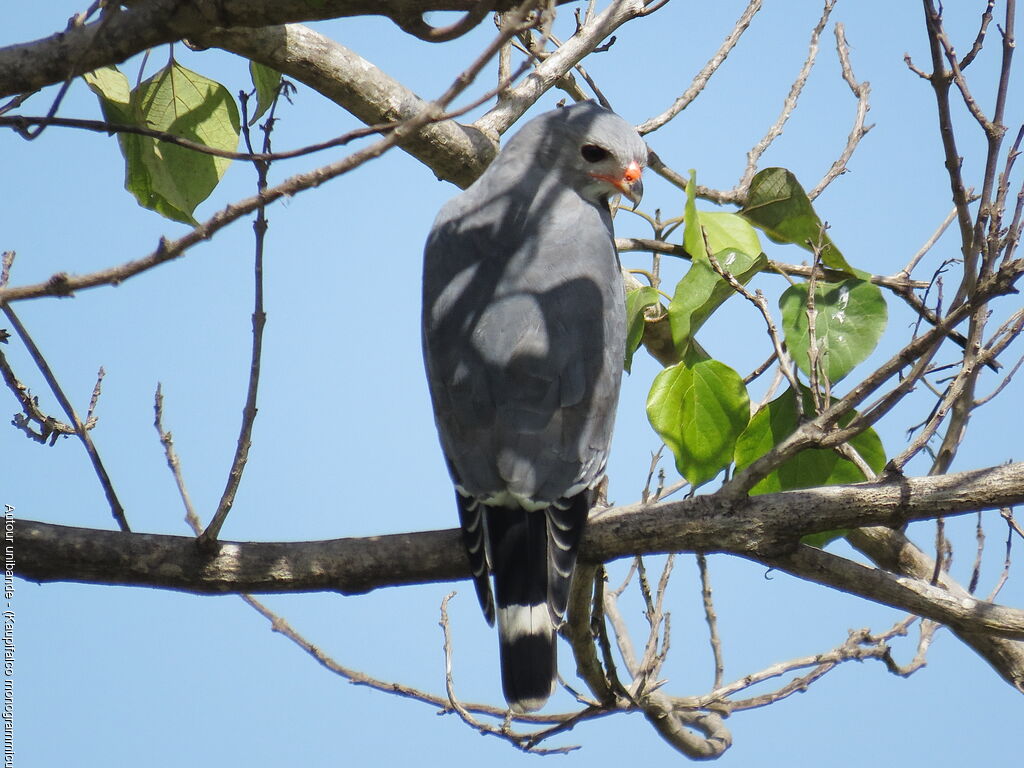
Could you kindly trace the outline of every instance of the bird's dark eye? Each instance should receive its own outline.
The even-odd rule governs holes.
[[[609,157],[609,151],[597,145],[592,144],[582,145],[580,152],[583,159],[589,163],[597,163]]]

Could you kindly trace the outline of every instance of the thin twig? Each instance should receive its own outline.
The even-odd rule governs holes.
[[[888,652],[886,641],[891,635],[872,636],[867,629],[851,630],[847,641],[830,651],[774,664],[729,683],[717,687],[702,696],[676,698],[675,705],[680,708],[712,708],[732,712],[765,706],[807,689],[809,685],[840,664],[849,661],[861,661],[873,658],[881,660]],[[754,686],[794,671],[814,667],[810,674],[790,681],[775,691],[760,696],[738,701],[731,700],[733,696]]]
[[[266,234],[268,227],[264,205],[258,208],[254,224],[255,243],[253,280],[254,290],[254,306],[251,319],[252,327],[251,359],[245,404],[235,452],[224,491],[212,520],[199,539],[201,545],[205,546],[216,540],[219,535],[224,522],[232,507],[247,461],[257,410],[256,406],[261,366],[263,334],[266,322],[263,295],[263,262]],[[257,177],[257,194],[261,195],[267,187],[267,177],[270,166],[269,161],[254,161]],[[280,89],[271,106],[268,119],[264,124],[264,150],[269,152],[275,113],[280,94]],[[243,131],[248,149],[252,149],[249,124],[245,117],[247,101],[243,93]]]
[[[755,144],[747,154],[747,166],[736,189],[746,192],[756,171],[759,159],[768,148],[782,132],[783,127],[797,106],[797,102],[816,60],[820,36],[828,20],[836,0],[825,0],[822,13],[811,34],[808,54],[784,101],[783,108],[777,119],[760,141]]]
[[[49,442],[52,447],[59,437],[76,434],[75,428],[44,413],[39,406],[37,398],[33,396],[28,388],[20,382],[2,351],[0,351],[0,374],[7,386],[20,403],[23,414],[15,414],[11,423],[24,432],[31,439],[41,444]],[[95,419],[86,419],[85,428],[90,430],[95,424]],[[33,422],[38,425],[38,431],[32,427]]]
[[[676,99],[672,105],[661,114],[651,118],[637,126],[637,130],[642,136],[661,128],[681,112],[699,96],[711,78],[725,60],[749,26],[762,4],[762,0],[750,0],[740,17],[715,54],[695,76],[687,89]]]
[[[936,631],[943,625],[925,618],[919,625],[919,638],[914,657],[905,665],[899,665],[890,656],[887,665],[889,671],[901,677],[909,677],[927,664],[927,653]],[[918,617],[911,616],[904,620],[907,626]]]
[[[989,602],[993,602],[1008,579],[1012,561],[1011,557],[1013,537],[1015,531],[1024,538],[1024,533],[1016,523],[1010,509],[1004,508],[999,510],[1001,516],[1007,523],[1007,536],[1004,547],[1004,562],[999,578],[986,598]],[[1024,692],[1024,679],[1016,686]]]
[[[202,532],[202,523],[196,512],[185,483],[179,458],[174,448],[172,432],[163,429],[163,395],[161,386],[158,382],[154,399],[154,425],[164,450],[166,461],[174,479],[186,512],[185,521],[197,536]]]
[[[709,641],[712,651],[714,663],[714,674],[713,689],[720,689],[724,674],[724,664],[720,637],[718,632],[717,617],[714,607],[706,557],[703,553],[697,553],[696,557],[700,575],[702,600],[705,614],[705,619],[709,629]]]
[[[976,549],[975,560],[971,570],[971,576],[967,590],[972,594],[976,591],[980,578],[982,560],[984,552],[985,538],[982,513],[979,509],[976,519]]]
[[[638,697],[650,693],[662,685],[657,679],[663,661],[667,652],[669,614],[664,611],[664,601],[667,589],[674,566],[675,554],[670,554],[667,558],[660,577],[652,609],[646,616],[649,627],[648,637],[643,654],[638,666],[638,678],[633,685],[633,696]],[[665,646],[659,650],[659,642],[662,638]]]
[[[124,510],[113,487],[112,482],[105,468],[88,430],[66,396],[41,352],[9,304],[1,304],[2,309],[35,363],[72,424],[88,455],[109,503],[112,515],[122,532],[129,532],[130,528],[126,519]]]
[[[761,314],[766,324],[766,330],[772,343],[776,358],[779,362],[780,369],[795,393],[800,391],[797,377],[790,363],[790,359],[783,346],[783,342],[767,304],[767,300],[760,289],[752,293],[744,286],[727,270],[720,264],[708,246],[706,233],[702,228],[707,256],[711,266],[732,288],[755,306]],[[802,408],[801,398],[797,397],[798,408]]]
[[[8,284],[10,276],[10,271],[13,265],[14,260],[16,256],[16,252],[12,250],[8,251],[4,251],[0,257],[0,289],[4,288]]]
[[[604,594],[603,611],[605,618],[611,626],[619,651],[630,677],[635,681],[634,685],[640,681],[644,669],[638,660],[627,625],[618,608],[617,595],[606,590]]]
[[[473,716],[459,700],[456,696],[453,675],[453,651],[447,607],[450,600],[456,593],[452,590],[441,601],[439,625],[443,634],[443,647],[445,674],[445,688],[450,709],[455,712],[464,723],[481,734],[494,736],[507,741],[525,751],[540,754],[553,754],[564,753],[576,750],[578,746],[570,746],[551,749],[537,748],[532,740],[538,734],[516,734],[508,726],[511,720],[510,713],[503,720],[502,724],[497,726],[482,722]]]
[[[994,390],[987,395],[974,401],[975,408],[985,405],[1001,393],[1011,382],[1016,374],[1024,363],[1024,355],[1022,355],[1010,370],[1003,378]]]
[[[848,163],[863,137],[872,129],[873,125],[864,125],[869,108],[870,84],[866,82],[858,82],[855,77],[849,55],[849,46],[846,40],[843,23],[837,23],[835,27],[836,44],[843,78],[857,100],[857,109],[853,125],[846,144],[840,155],[816,186],[807,195],[812,202],[834,179],[846,172]]]
[[[691,258],[682,245],[659,239],[621,237],[615,239],[616,249],[620,252],[648,251],[686,259]],[[777,273],[783,276],[809,278],[815,270],[821,279],[827,282],[840,282],[848,277],[847,273],[821,266],[815,268],[805,264],[800,265],[768,260],[765,273]],[[931,284],[927,281],[911,280],[899,275],[888,276],[880,275],[870,275],[867,279],[872,283],[899,293],[917,289],[925,289]],[[630,212],[645,216],[642,211]]]
[[[87,429],[90,423],[95,423],[96,419],[94,415],[101,393],[102,382],[105,376],[105,369],[101,366],[98,370],[97,377],[87,410],[86,423]]]
[[[988,0],[987,5],[982,15],[980,26],[975,40],[970,50],[959,62],[960,69],[963,70],[967,68],[982,49],[987,29],[992,19],[995,0]]]
[[[931,250],[952,222],[957,217],[957,208],[953,207],[939,226],[922,246],[914,255],[904,268],[898,274],[903,276],[908,280],[913,271],[922,258]]]

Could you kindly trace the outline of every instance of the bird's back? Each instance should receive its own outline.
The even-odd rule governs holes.
[[[537,501],[556,501],[581,483],[588,484],[602,471],[612,427],[624,351],[624,304],[621,279],[606,212],[556,184],[529,197],[486,196],[491,204],[479,205],[472,189],[442,209],[426,247],[424,273],[424,348],[431,394],[443,446],[461,487],[478,498],[505,492]]]
[[[497,618],[504,693],[511,707],[524,712],[540,708],[552,692],[557,674],[554,628],[565,612],[578,546],[607,459],[626,343],[624,297],[606,197],[617,189],[639,200],[639,175],[647,150],[637,134],[620,118],[594,104],[581,104],[532,119],[508,144],[477,182],[442,209],[427,241],[424,263],[423,342],[428,380],[441,442],[454,483],[464,541],[480,602],[489,623]]]

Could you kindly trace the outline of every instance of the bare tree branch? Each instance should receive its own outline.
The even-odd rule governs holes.
[[[11,307],[5,304],[0,304],[0,308],[9,320],[64,411],[84,447],[110,506],[111,513],[122,532],[130,531],[123,507],[113,486],[112,481],[93,442],[87,425],[82,421],[61,387],[45,358]]]
[[[19,520],[17,574],[34,581],[62,580],[162,587],[200,593],[334,591],[350,594],[366,592],[379,587],[468,578],[469,571],[456,530],[387,535],[369,538],[293,543],[251,543],[221,542],[208,553],[199,549],[192,538],[151,534],[126,534]],[[899,526],[908,522],[1024,503],[1024,462],[968,472],[921,478],[888,477],[879,482],[761,495],[737,502],[718,494],[648,505],[640,504],[604,510],[588,524],[581,556],[587,562],[601,562],[642,553],[696,551],[785,556],[804,534],[877,525]],[[739,514],[745,525],[735,525]]]
[[[60,435],[76,435],[76,428],[44,413],[38,403],[38,398],[33,396],[28,388],[17,377],[2,350],[0,350],[0,374],[8,388],[16,397],[24,414],[16,414],[11,423],[26,433],[28,437],[39,443],[45,443],[49,440],[51,447]],[[96,421],[94,417],[87,416],[84,426],[87,430],[92,429]],[[37,427],[33,427],[33,422]]]
[[[935,562],[899,531],[884,527],[868,527],[849,532],[847,537],[852,545],[865,554],[879,566],[894,573],[907,575],[919,579],[930,579],[934,572]],[[982,633],[954,627],[954,633],[993,667],[1004,679],[1024,694],[1024,642],[1011,640]],[[946,573],[940,573],[939,584],[955,597],[969,596],[968,592]]]
[[[311,87],[344,108],[367,125],[374,125],[409,120],[422,111],[427,102],[358,54],[308,27],[293,24],[259,29],[214,30],[197,35],[196,39],[205,45],[217,47],[257,61]],[[497,140],[473,126],[459,124],[452,119],[430,124],[402,138],[398,145],[429,167],[439,177],[465,188],[483,171],[497,152]]]
[[[231,509],[247,463],[252,433],[257,412],[257,398],[261,370],[263,334],[266,322],[264,303],[263,269],[266,234],[269,227],[264,206],[259,206],[253,226],[255,238],[253,280],[253,311],[251,316],[252,336],[249,376],[238,439],[225,487],[217,508],[209,524],[199,537],[199,544],[206,547],[218,538],[223,524]],[[279,87],[269,112],[269,117],[263,125],[263,151],[268,154],[271,149],[271,135],[274,124],[274,115],[282,91]],[[266,160],[253,160],[257,176],[257,194],[262,193],[266,189],[270,162]],[[252,153],[251,131],[247,117],[247,98],[242,97],[242,130],[248,150]]]
[[[802,545],[793,553],[783,557],[757,558],[759,561],[806,579],[909,611],[916,614],[951,626],[1018,639],[1024,639],[1024,611],[994,604],[968,596],[957,596],[925,580],[911,579],[858,563],[807,545]]]
[[[72,25],[66,30],[47,38],[0,49],[0,97],[35,90],[110,64],[120,63],[133,55],[162,44],[201,35],[215,28],[264,27],[286,23],[368,15],[385,16],[408,25],[428,12],[443,10],[479,11],[480,4],[496,10],[508,10],[516,5],[514,0],[379,0],[328,0],[313,3],[306,0],[192,0],[185,4],[178,0],[139,0],[125,6],[110,4],[98,21],[83,25]]]
[[[605,10],[584,24],[576,34],[549,56],[517,86],[505,90],[498,104],[473,124],[485,134],[495,136],[502,134],[512,125],[548,90],[552,87],[581,60],[621,25],[633,19],[646,15],[643,0],[613,0]]]
[[[868,82],[858,82],[855,77],[849,57],[849,46],[845,37],[845,29],[843,24],[837,23],[835,27],[837,50],[843,77],[857,101],[857,109],[855,119],[845,147],[839,156],[822,179],[808,194],[809,199],[814,200],[835,178],[846,172],[848,163],[862,138],[872,129],[874,125],[864,125],[869,107],[870,86]]]
[[[637,127],[639,134],[645,135],[661,128],[693,102],[736,45],[742,35],[746,31],[762,4],[761,0],[750,0],[740,17],[715,54],[694,78],[689,87],[674,102],[671,106],[658,116],[650,118]]]
[[[795,109],[800,95],[814,65],[818,53],[820,36],[835,4],[836,0],[825,0],[822,13],[811,34],[807,57],[792,85],[783,105],[783,108],[776,121],[769,129],[761,140],[748,152],[746,168],[736,190],[745,195],[755,174],[760,157],[782,132],[783,127]]]

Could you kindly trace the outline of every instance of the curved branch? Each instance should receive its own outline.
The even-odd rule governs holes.
[[[429,42],[447,42],[455,39],[465,34],[477,26],[494,8],[496,3],[492,0],[479,0],[459,21],[444,27],[434,27],[424,20],[422,13],[415,13],[407,17],[393,17],[394,22],[404,31],[422,40]]]
[[[319,0],[192,0],[186,3],[179,0],[138,0],[126,7],[108,11],[99,21],[69,29],[36,41],[0,48],[0,97],[36,90],[106,65],[119,63],[151,47],[199,35],[215,28],[242,27],[261,27],[296,22],[368,15],[377,15],[395,19],[406,19],[432,11],[448,10],[476,12],[481,4],[478,0]],[[497,10],[507,10],[516,5],[515,0],[482,3]]]
[[[807,545],[800,545],[796,551],[783,557],[755,558],[760,562],[809,580],[888,605],[897,606],[912,613],[957,628],[988,632],[1008,638],[1024,639],[1024,611],[995,604],[966,595],[959,595],[921,579],[912,579],[859,563]]]
[[[748,5],[715,54],[695,77],[688,88],[674,102],[669,108],[659,115],[651,118],[637,126],[637,130],[642,136],[661,128],[681,112],[700,95],[710,79],[729,55],[760,9],[763,0],[750,0]]]
[[[411,90],[350,49],[303,25],[290,24],[256,29],[216,30],[195,35],[193,39],[206,46],[219,48],[262,63],[314,89],[341,106],[367,125],[375,125],[406,120],[419,113],[427,102]],[[474,181],[497,153],[497,143],[477,128],[460,124],[453,120],[445,120],[427,126],[399,142],[398,146],[425,164],[440,178],[464,188]]]
[[[918,579],[931,580],[936,572],[935,561],[923,552],[901,532],[884,527],[869,527],[852,531],[846,536],[849,542],[879,566],[891,572],[904,574]],[[953,631],[961,640],[987,661],[994,670],[1020,692],[1024,694],[1024,643],[1013,641],[964,628],[953,627]],[[968,591],[940,568],[938,583],[955,597],[972,597]]]
[[[685,712],[675,711],[669,697],[660,693],[652,693],[644,702],[644,715],[659,734],[673,747],[690,758],[698,760],[707,760],[719,758],[732,745],[732,737],[719,714],[712,712]]]

